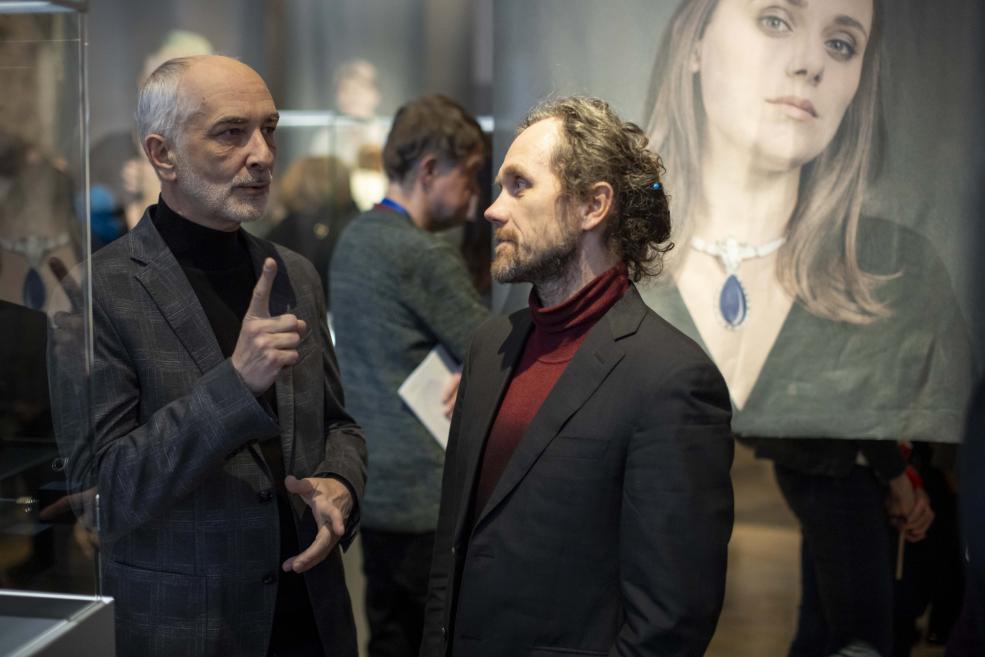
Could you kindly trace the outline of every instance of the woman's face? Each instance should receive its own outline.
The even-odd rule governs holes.
[[[700,75],[700,86],[706,114],[706,138],[711,148],[722,145],[750,154],[759,166],[778,171],[799,167],[817,157],[828,146],[857,90],[873,16],[873,0],[720,0],[691,59],[692,70]]]

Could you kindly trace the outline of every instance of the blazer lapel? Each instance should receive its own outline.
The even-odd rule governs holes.
[[[262,241],[246,233],[247,243],[257,280],[259,279],[264,261],[268,256],[277,262],[278,268],[270,294],[269,313],[271,317],[289,313],[297,313],[297,300],[285,265],[272,243]],[[294,432],[294,408],[293,367],[286,367],[281,370],[275,382],[278,415],[280,423],[283,447],[293,447],[288,443]],[[293,455],[285,451],[285,466],[290,467],[293,461],[289,457]],[[307,330],[315,330],[317,327],[309,326]]]
[[[495,352],[476,353],[470,372],[468,403],[463,409],[460,429],[458,435],[462,451],[461,462],[466,469],[466,491],[472,491],[484,448],[485,441],[532,325],[528,309],[511,314],[504,326],[501,345]],[[456,539],[460,537],[464,529],[471,505],[470,501],[461,505],[456,523]]]
[[[272,243],[260,240],[247,233],[246,238],[256,278],[259,279],[265,259],[270,256],[277,262],[278,268],[270,296],[269,312],[272,317],[288,313],[296,313],[298,304],[294,288],[285,264]],[[292,474],[298,471],[296,464],[295,418],[294,367],[285,367],[280,372],[274,384],[277,406],[278,421],[281,429],[280,436],[281,452],[284,460],[285,474]],[[298,495],[291,495],[289,498],[297,519],[302,516],[306,508],[305,502]],[[308,326],[308,331],[317,330],[316,326]],[[302,464],[302,470],[307,470],[307,464]]]
[[[478,527],[485,517],[519,484],[547,446],[562,429],[571,416],[575,414],[599,388],[612,370],[625,356],[617,340],[636,331],[646,312],[646,308],[633,286],[590,331],[530,424],[495,487],[486,506],[480,512],[473,526]]]
[[[167,322],[203,374],[222,362],[223,356],[210,324],[200,303],[178,262],[154,226],[148,211],[134,229],[128,234],[131,258],[146,266],[135,276],[155,302]]]

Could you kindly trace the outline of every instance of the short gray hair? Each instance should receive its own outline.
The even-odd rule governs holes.
[[[185,72],[200,56],[190,56],[171,59],[158,66],[148,77],[139,90],[135,117],[139,137],[142,144],[150,134],[159,134],[173,144],[177,142],[176,126],[189,114],[188,102],[180,97],[178,91],[181,78]]]

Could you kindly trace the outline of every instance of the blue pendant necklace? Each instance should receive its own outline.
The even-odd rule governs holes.
[[[733,236],[724,240],[720,240],[710,243],[700,238],[692,238],[691,245],[696,251],[718,258],[726,274],[726,279],[720,291],[718,301],[718,313],[727,328],[735,330],[741,328],[749,316],[749,303],[747,293],[739,277],[739,269],[743,261],[756,258],[761,258],[776,252],[787,239],[782,237],[764,244],[754,246],[739,242]]]

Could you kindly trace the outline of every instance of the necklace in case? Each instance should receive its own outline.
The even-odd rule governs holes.
[[[0,248],[7,250],[22,256],[27,260],[29,267],[22,289],[23,306],[37,310],[43,309],[47,298],[45,286],[39,271],[44,257],[50,252],[69,244],[70,238],[67,233],[62,233],[53,237],[47,237],[33,234],[14,239],[0,238]]]

